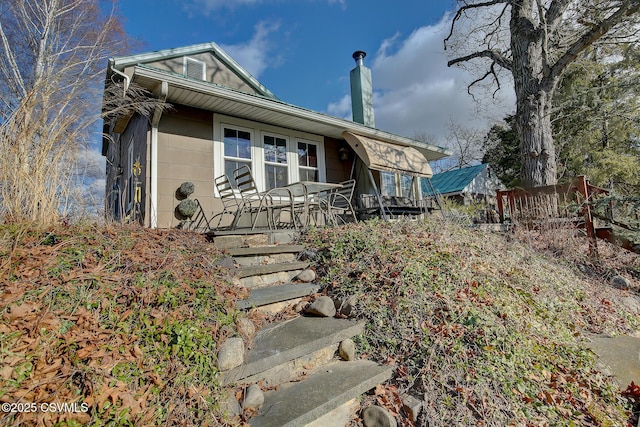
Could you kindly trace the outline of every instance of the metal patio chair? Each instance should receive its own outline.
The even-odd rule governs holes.
[[[242,199],[238,196],[228,175],[225,174],[214,179],[214,185],[222,202],[223,208],[222,212],[216,214],[212,217],[210,222],[213,222],[214,218],[218,217],[218,222],[215,229],[220,229],[220,225],[225,215],[229,215],[235,217],[241,206]]]
[[[352,179],[340,183],[341,187],[329,192],[327,198],[327,204],[328,218],[336,225],[346,224],[348,222],[357,222],[356,214],[352,202],[356,181]]]

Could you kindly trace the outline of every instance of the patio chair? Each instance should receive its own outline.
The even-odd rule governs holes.
[[[241,206],[241,198],[239,198],[234,189],[230,178],[225,174],[214,179],[214,184],[223,205],[223,210],[212,217],[210,222],[213,222],[214,218],[218,217],[218,222],[215,229],[220,229],[220,225],[225,215],[232,215],[234,218]]]
[[[327,198],[327,209],[329,218],[335,225],[345,224],[348,222],[357,222],[356,214],[352,204],[352,200],[355,189],[355,180],[351,179],[340,183],[342,185],[340,188],[330,191]]]
[[[284,225],[291,224],[296,225],[294,220],[293,197],[290,191],[285,188],[278,188],[263,192],[259,191],[252,175],[251,170],[247,165],[244,165],[233,171],[233,175],[237,190],[241,197],[242,203],[231,227],[236,228],[239,218],[244,214],[250,214],[251,229],[256,228],[260,214],[265,211],[267,217],[267,225],[270,229],[274,229]],[[292,220],[284,222],[280,221],[280,216],[283,211],[289,211]]]

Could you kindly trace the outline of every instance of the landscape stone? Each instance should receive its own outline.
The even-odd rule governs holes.
[[[365,408],[362,414],[363,421],[365,427],[396,427],[397,423],[394,417],[385,409],[381,407],[377,406],[370,406]]]
[[[335,305],[333,301],[330,297],[326,296],[321,296],[314,301],[313,301],[309,307],[307,308],[306,313],[309,314],[324,317],[333,317],[336,313]]]
[[[416,422],[422,408],[422,402],[416,398],[410,395],[406,394],[400,397],[403,405],[403,408],[408,417],[413,421]]]
[[[349,361],[355,360],[356,352],[354,341],[350,339],[345,339],[340,343],[339,350],[340,355],[344,360]]]
[[[615,288],[622,289],[627,289],[629,288],[631,284],[630,280],[620,275],[615,275],[611,280],[612,284]]]
[[[245,395],[242,406],[243,409],[253,408],[258,409],[263,405],[264,401],[264,394],[260,388],[257,384],[253,384],[246,390]]]
[[[221,403],[221,408],[223,412],[232,417],[234,417],[242,414],[242,409],[240,405],[236,399],[233,394],[229,394]]]
[[[237,322],[237,327],[239,332],[243,335],[250,339],[254,336],[256,330],[255,326],[253,322],[247,318],[243,317],[244,318],[240,318]]]
[[[310,269],[305,269],[307,270],[304,270],[295,277],[296,280],[307,283],[314,281],[316,278],[316,272]]]
[[[242,338],[237,337],[233,337],[226,340],[219,349],[217,359],[218,368],[222,371],[227,371],[241,365],[244,361],[244,343]]]
[[[306,260],[313,261],[318,257],[318,252],[315,250],[311,249],[307,249],[299,253],[298,258],[298,259],[302,260]]]
[[[357,302],[357,298],[355,295],[347,298],[343,300],[337,300],[335,305],[337,310],[341,314],[345,316],[350,316],[353,312],[354,309]]]
[[[622,303],[625,305],[628,310],[637,315],[640,314],[640,298],[636,296],[632,295],[628,296],[627,296],[622,299]]]
[[[230,270],[234,270],[236,269],[236,265],[233,259],[229,257],[224,257],[222,258],[221,258],[215,262],[215,265],[224,269]]]

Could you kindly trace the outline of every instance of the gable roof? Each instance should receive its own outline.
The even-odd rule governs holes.
[[[228,68],[242,79],[259,94],[268,98],[278,99],[272,92],[263,85],[244,68],[214,42],[210,42],[183,47],[161,50],[109,59],[109,63],[108,74],[112,67],[121,72],[128,67],[147,64],[153,62],[186,56],[195,55],[202,53],[210,53],[224,63]]]
[[[415,148],[430,162],[453,154],[447,149],[374,128],[355,122],[293,105],[280,100],[252,76],[216,44],[212,42],[182,48],[170,49],[110,59],[107,71],[107,80],[118,75],[126,80],[133,81],[154,93],[161,92],[166,102],[183,105],[264,123],[274,124],[283,127],[342,140],[344,131],[400,146]],[[211,52],[234,72],[240,76],[256,90],[255,94],[250,93],[219,84],[202,80],[191,79],[181,74],[151,66],[150,63],[182,56],[195,55],[204,52]],[[103,138],[103,155],[109,141]]]
[[[485,164],[480,164],[474,166],[453,170],[437,174],[434,174],[431,180],[433,187],[437,193],[444,194],[460,193],[489,165]],[[423,180],[423,193],[432,194],[431,190]]]

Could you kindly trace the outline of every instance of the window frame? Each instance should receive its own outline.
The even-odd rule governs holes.
[[[224,136],[224,127],[246,131],[251,134],[252,159],[250,164],[253,176],[260,191],[266,191],[266,175],[264,153],[263,135],[275,136],[287,139],[287,147],[288,183],[300,182],[300,171],[298,165],[297,143],[301,142],[315,144],[317,148],[318,182],[326,182],[326,163],[324,147],[324,137],[317,135],[234,117],[215,113],[213,117],[213,153],[214,177],[220,176],[225,173]],[[215,189],[215,197],[220,197]]]

